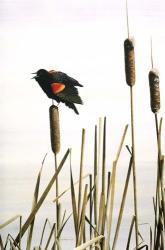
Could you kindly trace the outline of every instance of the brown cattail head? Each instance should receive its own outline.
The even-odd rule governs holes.
[[[134,47],[134,43],[133,39],[132,39],[129,38],[124,41],[124,46],[125,62],[125,67],[126,81],[129,86],[133,86],[135,83],[135,62]]]
[[[60,129],[59,118],[59,114],[58,107],[54,105],[51,105],[49,109],[50,126],[50,130],[51,144],[52,151],[56,154],[60,151]]]
[[[150,94],[150,101],[151,109],[153,113],[157,113],[159,111],[160,107],[160,98],[159,81],[159,74],[157,70],[156,69],[152,69],[149,73],[148,77],[149,77]]]

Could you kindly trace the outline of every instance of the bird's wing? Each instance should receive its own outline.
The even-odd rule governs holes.
[[[71,87],[66,87],[63,89],[64,90],[56,94],[61,100],[61,101],[75,103],[79,104],[83,104],[83,103],[79,95],[78,94],[78,90],[73,86]]]
[[[83,85],[81,85],[78,81],[73,78],[69,76],[65,73],[58,71],[51,71],[50,73],[52,74],[55,81],[57,82],[61,82],[67,85],[71,85],[76,86],[83,87]]]

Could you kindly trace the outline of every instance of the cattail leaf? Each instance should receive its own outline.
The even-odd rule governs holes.
[[[76,199],[74,187],[73,182],[72,170],[70,166],[70,171],[71,187],[71,195],[72,205],[73,215],[74,223],[76,238],[78,237],[78,215],[77,210]]]
[[[47,155],[48,154],[46,154],[42,162],[42,164],[39,172],[38,175],[35,187],[33,199],[31,212],[32,210],[33,212],[33,210],[37,203],[38,199],[39,192],[40,182],[42,171],[44,164],[45,159]],[[29,228],[27,240],[27,244],[26,249],[29,250],[31,249],[31,245],[33,232],[35,217],[34,218]]]
[[[135,216],[133,216],[132,219],[129,232],[127,243],[126,250],[129,250],[130,242],[132,234],[133,228],[135,221]]]
[[[82,204],[81,215],[79,225],[79,233],[78,238],[77,245],[80,245],[82,241],[84,231],[85,223],[85,216],[87,201],[87,194],[88,184],[86,184],[85,187],[83,200]]]
[[[65,162],[70,152],[70,150],[68,149],[61,162],[59,165],[59,166],[56,172],[51,179],[43,193],[40,198],[32,212],[30,214],[26,221],[22,227],[21,237],[22,236],[23,236],[26,231],[33,220],[36,214],[44,201],[53,185],[57,177]],[[19,233],[16,238],[15,240],[17,244],[18,240],[19,242],[20,233]]]
[[[47,250],[49,246],[53,233],[55,229],[56,224],[54,223],[53,225],[50,233],[48,239],[46,243],[46,245],[44,249]]]
[[[70,187],[68,188],[64,191],[57,197],[52,201],[55,202],[56,202],[57,199],[59,199],[67,192],[72,188]],[[82,179],[82,180],[88,177],[90,175],[88,174],[87,174],[83,176]],[[72,184],[74,185],[74,186],[78,184],[79,182],[79,180],[78,180]]]
[[[1,229],[12,223],[19,218],[20,220],[21,216],[22,215],[17,215],[13,217],[8,220],[2,224],[0,225],[0,229]]]
[[[119,212],[117,223],[116,227],[115,234],[112,247],[112,250],[114,250],[116,245],[119,233],[119,231],[122,219],[124,209],[126,198],[128,188],[131,172],[132,165],[133,161],[133,157],[131,157],[130,160],[128,169],[126,179],[124,188],[123,192],[122,199]]]

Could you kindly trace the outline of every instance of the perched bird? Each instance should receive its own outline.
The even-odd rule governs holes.
[[[73,104],[83,104],[78,92],[77,87],[84,87],[79,82],[66,74],[62,72],[53,70],[49,71],[48,71],[44,69],[41,69],[36,72],[31,74],[37,74],[32,78],[34,79],[38,82],[43,91],[45,92],[48,97],[55,100],[59,103],[61,102],[65,103],[65,105],[74,110],[76,114],[79,114],[77,109],[75,105]]]

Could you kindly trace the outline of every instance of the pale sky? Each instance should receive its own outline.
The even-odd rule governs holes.
[[[124,126],[130,124],[129,107],[129,88],[125,82],[123,43],[127,36],[125,5],[125,1],[117,0],[105,0],[101,1],[93,0],[74,0],[70,1],[64,0],[40,0],[26,1],[18,0],[14,1],[2,0],[0,10],[1,34],[0,32],[1,46],[0,68],[1,74],[1,106],[0,110],[1,118],[0,126],[1,148],[1,166],[13,166],[27,162],[33,165],[39,163],[46,152],[50,153],[48,109],[51,103],[34,80],[30,80],[31,73],[41,68],[60,70],[77,79],[85,87],[79,90],[84,102],[83,106],[76,106],[81,114],[77,116],[63,104],[59,105],[61,124],[61,158],[68,147],[72,147],[75,154],[75,162],[79,161],[79,151],[82,127],[87,128],[87,143],[91,153],[93,149],[93,129],[99,117],[107,116],[107,125],[109,140],[107,149],[108,157],[112,160],[117,149]],[[135,119],[137,160],[148,161],[155,159],[155,136],[154,117],[150,110],[148,78],[148,73],[151,67],[150,56],[150,37],[153,36],[153,46],[154,64],[160,73],[161,107],[160,116],[164,116],[165,106],[165,89],[164,85],[165,79],[164,63],[165,53],[165,35],[164,31],[165,23],[165,4],[163,0],[133,0],[128,2],[129,11],[130,33],[135,39],[136,73],[136,84],[134,88],[135,106]],[[126,143],[130,144],[129,135]]]

